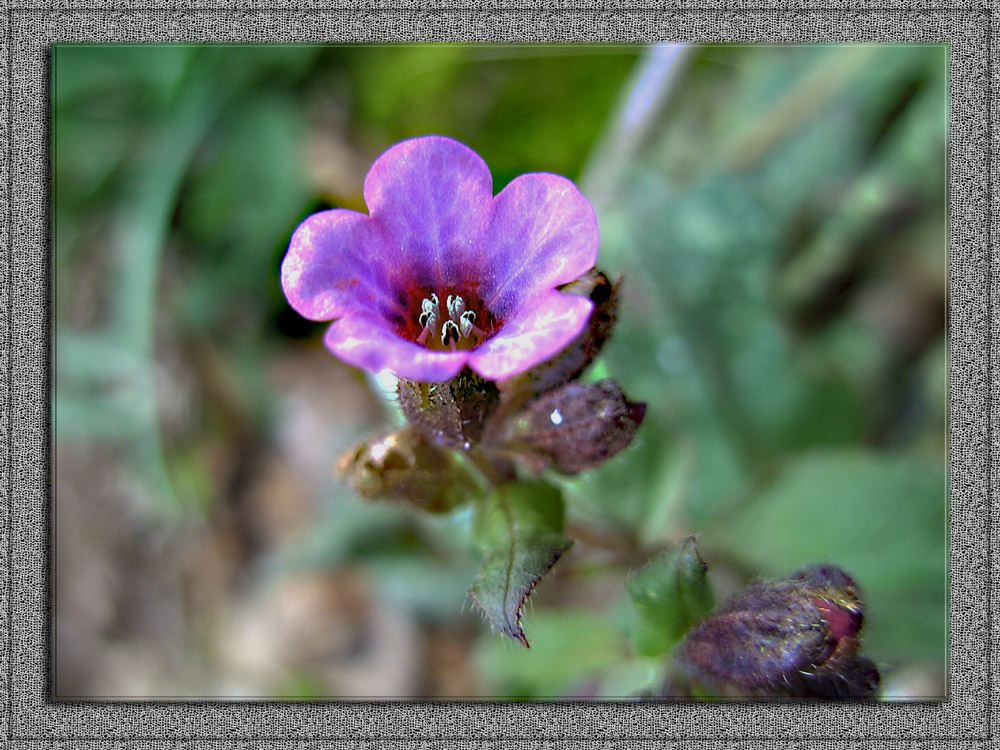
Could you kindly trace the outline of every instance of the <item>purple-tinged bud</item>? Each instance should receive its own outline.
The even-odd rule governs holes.
[[[402,501],[431,512],[445,512],[476,493],[476,487],[453,454],[437,446],[412,427],[407,426],[396,432],[360,443],[349,450],[339,459],[338,470],[365,499],[377,500]]]
[[[465,368],[450,380],[438,383],[414,382],[400,379],[398,387],[399,402],[406,419],[429,439],[441,445],[457,449],[466,450],[480,441],[487,422],[496,410],[499,403],[499,393],[495,384],[482,378],[469,368]]]
[[[718,695],[734,697],[874,698],[880,679],[876,665],[859,655],[860,643],[858,635],[863,622],[863,605],[855,582],[840,569],[831,565],[809,567],[786,579],[756,581],[733,596],[689,631],[675,653],[679,667],[689,679]]]
[[[490,441],[504,451],[512,453],[537,472],[551,467],[565,474],[571,474],[600,465],[629,445],[644,416],[646,404],[629,402],[615,381],[605,380],[589,383],[569,383],[542,395],[527,405],[522,412],[508,420]]]

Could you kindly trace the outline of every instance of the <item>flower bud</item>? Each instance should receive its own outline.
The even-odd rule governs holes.
[[[537,473],[550,466],[565,474],[574,474],[584,469],[600,465],[629,445],[644,416],[646,404],[629,402],[615,381],[607,379],[590,383],[569,383],[542,395],[528,404],[522,412],[505,423],[491,441],[507,452],[512,452]]]
[[[458,449],[467,449],[481,440],[487,421],[499,405],[499,393],[495,384],[482,378],[470,369],[466,368],[450,380],[438,383],[413,382],[400,379],[398,388],[399,402],[406,419],[429,439],[441,445]]]
[[[859,633],[863,620],[863,606],[855,582],[836,565],[811,566],[786,579],[757,581],[740,591],[689,631],[675,653],[679,667],[688,678],[719,695],[740,697],[874,698],[880,677],[875,664],[859,655]]]
[[[403,501],[431,512],[445,512],[472,495],[476,489],[453,454],[437,446],[412,427],[405,427],[395,433],[359,443],[340,458],[338,469],[365,499]]]

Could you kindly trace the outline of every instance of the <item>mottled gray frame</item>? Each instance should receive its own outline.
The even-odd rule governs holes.
[[[503,10],[496,1],[462,7],[431,0],[414,7],[391,0],[347,4],[274,0],[269,5],[221,0],[25,0],[5,0],[0,61],[3,71],[2,147],[0,261],[0,401],[0,477],[3,574],[0,584],[3,704],[0,736],[12,745],[167,745],[306,744],[481,747],[488,738],[522,746],[571,747],[620,744],[706,746],[739,738],[757,745],[826,747],[853,739],[864,747],[934,739],[933,747],[992,744],[995,722],[993,640],[1000,639],[992,610],[997,584],[993,572],[996,518],[991,509],[997,485],[996,332],[997,325],[996,242],[992,217],[996,111],[992,95],[997,24],[986,1],[952,8],[933,1],[873,10],[854,2],[832,9],[801,0],[785,8],[764,0],[761,7],[698,8],[694,2],[519,2],[520,10]],[[49,47],[53,42],[227,41],[378,42],[382,41],[539,41],[938,42],[950,45],[952,94],[950,163],[951,191],[950,299],[951,609],[950,699],[937,703],[828,705],[808,703],[640,704],[605,703],[347,703],[49,702],[48,664],[50,539],[47,523],[50,496],[49,405]]]

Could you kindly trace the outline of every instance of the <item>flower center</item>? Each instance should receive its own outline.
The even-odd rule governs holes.
[[[486,323],[476,311],[468,307],[464,298],[456,294],[448,294],[443,306],[437,294],[433,293],[421,300],[421,309],[418,317],[419,333],[416,338],[416,342],[431,349],[456,351],[460,349],[471,349],[487,337],[487,332],[476,323]]]

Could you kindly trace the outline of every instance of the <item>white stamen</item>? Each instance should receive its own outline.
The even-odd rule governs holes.
[[[463,298],[458,295],[449,295],[447,299],[447,307],[449,315],[453,320],[460,317],[466,311],[466,306]]]
[[[454,346],[454,342],[462,336],[458,324],[451,320],[446,320],[442,326],[441,338],[442,344],[447,345],[451,342]]]
[[[436,335],[437,328],[440,309],[437,295],[432,293],[429,298],[424,298],[421,303],[421,307],[422,311],[418,318],[419,323],[422,329],[416,340],[418,344],[423,345],[427,338],[432,334]]]
[[[555,409],[550,415],[550,419],[553,424],[559,426],[563,421],[563,417],[558,409]]]
[[[463,337],[468,337],[472,332],[476,315],[474,311],[466,311],[461,316],[459,322],[459,326]]]

